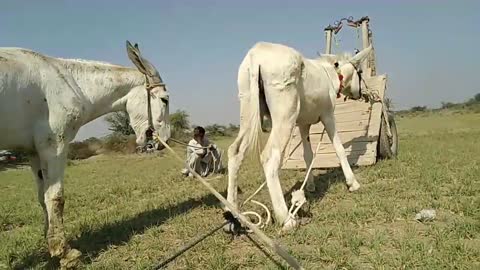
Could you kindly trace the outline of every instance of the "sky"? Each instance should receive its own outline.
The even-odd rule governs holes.
[[[122,65],[133,66],[126,54],[125,43],[127,39],[138,44],[144,56],[157,67],[170,92],[171,113],[178,109],[186,110],[190,114],[192,123],[198,125],[239,123],[239,104],[236,85],[238,68],[247,51],[258,41],[282,43],[298,50],[306,57],[315,57],[318,52],[324,52],[325,45],[323,28],[343,17],[352,16],[356,19],[365,16],[369,16],[376,56],[378,74],[388,74],[387,96],[392,99],[396,109],[403,109],[418,105],[439,106],[442,101],[458,102],[467,100],[480,91],[478,84],[479,44],[480,1],[373,1],[241,0],[194,0],[148,1],[116,0],[106,1],[90,0],[74,1],[2,0],[0,11],[0,46],[28,48],[52,56],[66,58],[79,58],[103,61]],[[350,51],[361,46],[356,30],[344,26],[333,46],[334,52]],[[76,140],[109,134],[108,125],[100,118],[82,127]]]

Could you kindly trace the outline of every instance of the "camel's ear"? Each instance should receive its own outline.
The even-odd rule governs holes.
[[[350,59],[349,62],[353,64],[357,69],[363,61],[367,59],[369,55],[373,50],[373,48],[371,44],[370,46],[366,48],[359,52]]]
[[[126,43],[127,53],[129,58],[134,64],[138,69],[141,72],[146,75],[148,75],[144,65],[141,60],[140,52],[138,49],[138,44],[135,44],[135,46],[131,46],[133,45],[127,40]]]
[[[133,62],[140,72],[151,78],[155,81],[158,82],[162,82],[162,81],[157,70],[149,61],[142,57],[137,43],[133,46],[127,39],[126,44],[127,48],[127,52],[129,59]]]

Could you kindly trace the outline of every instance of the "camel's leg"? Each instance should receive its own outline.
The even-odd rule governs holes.
[[[228,189],[227,200],[231,203],[236,207],[238,207],[238,172],[243,161],[247,146],[247,143],[245,139],[245,132],[242,127],[236,139],[230,146],[228,150]]]
[[[272,129],[266,145],[261,155],[262,163],[276,219],[279,223],[284,225],[284,229],[290,229],[297,225],[294,217],[289,217],[287,205],[286,205],[279,177],[279,172],[281,167],[286,146],[295,127],[297,118],[299,111],[299,101],[297,91],[294,85],[290,85],[280,90],[273,87],[269,89],[266,87],[265,93],[270,105],[269,107],[271,115],[272,125]]]
[[[45,189],[44,188],[44,176],[43,178],[44,173],[42,170],[39,157],[35,154],[30,157],[30,161],[31,169],[35,179],[37,186],[37,197],[40,204],[44,213],[44,237],[46,237],[48,229],[48,215],[46,206],[44,198]]]
[[[298,125],[299,128],[302,141],[303,149],[303,154],[307,170],[307,173],[313,159],[313,153],[312,149],[309,135],[310,129],[311,124],[307,124],[305,125]],[[311,171],[307,179],[306,187],[307,191],[312,192],[316,191],[315,190],[315,186],[313,176],[313,172]]]
[[[322,118],[322,122],[324,125],[326,130],[329,137],[332,142],[336,152],[336,154],[340,161],[341,165],[346,181],[347,186],[349,187],[349,191],[355,191],[359,189],[361,185],[357,181],[348,161],[346,155],[342,142],[341,142],[336,129],[333,113]]]
[[[236,139],[229,147],[228,152],[228,185],[227,200],[236,207],[238,207],[238,173],[244,158],[245,153],[249,143],[247,139],[248,129],[249,127],[248,122],[250,115],[249,109],[250,105],[250,76],[248,68],[249,63],[248,59],[244,59],[241,64],[238,73],[237,83],[238,87],[240,103],[240,129]]]
[[[37,141],[37,151],[40,158],[40,162],[41,168],[45,168],[43,176],[44,194],[44,201],[48,216],[48,226],[47,235],[48,249],[51,256],[60,257],[62,268],[71,266],[76,264],[81,254],[78,250],[72,249],[67,242],[64,230],[63,219],[64,202],[63,189],[63,182],[64,172],[66,164],[67,150],[63,142],[59,142],[50,144],[42,144],[40,140]]]

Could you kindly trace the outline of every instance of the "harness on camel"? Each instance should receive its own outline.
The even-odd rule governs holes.
[[[344,87],[344,83],[343,80],[344,76],[341,73],[341,69],[340,71],[338,62],[335,62],[334,64],[335,70],[338,76],[340,83],[337,94],[337,98],[339,98],[341,97],[341,93]]]

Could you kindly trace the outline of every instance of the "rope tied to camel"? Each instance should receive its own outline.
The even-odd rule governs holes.
[[[298,212],[303,206],[307,202],[304,190],[310,175],[312,173],[313,165],[317,157],[321,144],[321,138],[314,153],[314,155],[301,186],[299,190],[294,190],[291,194],[291,205],[289,211],[288,218],[284,222],[284,224],[290,220],[295,218]],[[267,207],[264,204],[252,199],[256,195],[261,191],[266,184],[266,181],[264,181],[255,192],[246,199],[241,205],[241,207],[250,201],[264,208],[267,214],[267,220],[262,225],[262,220],[260,215],[253,211],[242,212],[248,214],[257,216],[259,221],[254,225],[261,227],[262,228],[269,224],[271,220],[271,214]]]

